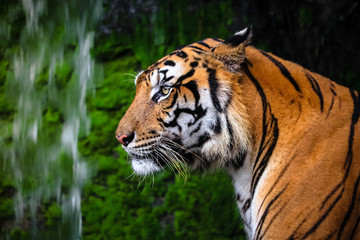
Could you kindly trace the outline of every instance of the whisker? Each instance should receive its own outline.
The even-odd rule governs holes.
[[[131,76],[135,78],[138,76],[136,74],[128,73],[121,73],[118,75],[122,75]]]
[[[167,156],[167,158],[171,163],[177,171],[183,178],[186,182],[187,177],[189,174],[189,172],[185,161],[181,155],[172,149],[168,146],[166,144],[162,143],[163,144],[159,144],[159,149],[162,154]]]
[[[171,169],[174,174],[176,174],[176,173],[173,166],[172,165],[171,163],[170,165],[168,158],[167,159],[166,154],[163,153],[159,148],[155,148],[154,151],[156,152],[157,156],[158,156],[165,162],[166,166],[167,166]],[[160,163],[159,165],[161,165]]]
[[[165,144],[172,145],[174,147],[179,149],[182,150],[187,151],[185,152],[189,153],[198,159],[205,163],[206,161],[204,160],[198,155],[190,150],[179,144],[175,142],[170,139],[162,137],[160,141],[165,142],[167,143]]]
[[[131,174],[127,177],[124,179],[123,180],[123,181],[127,181],[128,179],[132,177],[133,178],[129,181],[132,181],[135,176],[135,171],[133,171],[132,174]]]
[[[155,182],[155,177],[153,172],[152,175],[152,181],[153,179],[151,187],[153,190]]]
[[[159,160],[158,160],[160,156],[156,155],[151,155],[152,159],[153,160],[158,163],[159,166],[161,167],[162,171],[166,172],[166,169],[160,164]],[[155,147],[154,149],[155,153],[157,151]]]

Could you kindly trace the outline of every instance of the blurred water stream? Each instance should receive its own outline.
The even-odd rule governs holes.
[[[12,101],[16,107],[13,123],[6,127],[12,139],[11,143],[3,146],[2,150],[5,162],[2,166],[15,181],[16,194],[14,208],[16,219],[16,223],[19,227],[30,229],[33,239],[79,239],[81,235],[81,188],[89,176],[89,168],[78,152],[78,137],[87,134],[90,128],[90,120],[87,114],[85,99],[88,94],[94,93],[93,77],[94,73],[94,62],[90,55],[90,51],[93,45],[94,34],[93,29],[101,14],[102,9],[101,0],[22,0],[22,4],[26,18],[26,25],[22,30],[19,48],[10,67],[8,90]],[[53,200],[61,208],[62,222],[55,231],[38,230],[38,216],[44,202],[50,205]],[[51,122],[52,114],[55,119],[61,120]]]

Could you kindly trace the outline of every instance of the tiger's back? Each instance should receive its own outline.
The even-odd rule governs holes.
[[[359,191],[360,173],[360,99],[357,92],[341,86],[296,64],[249,46],[251,30],[247,28],[225,41],[217,39],[206,39],[177,50],[161,59],[138,76],[135,82],[137,88],[134,101],[118,126],[116,136],[131,157],[134,172],[145,175],[161,170],[168,165],[181,173],[184,168],[223,168],[232,176],[238,206],[249,238],[254,239],[360,239],[360,195]]]

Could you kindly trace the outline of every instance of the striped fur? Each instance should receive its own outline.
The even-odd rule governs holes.
[[[166,165],[185,176],[188,169],[225,169],[232,177],[238,205],[249,239],[360,239],[360,122],[360,99],[358,93],[335,83],[292,62],[287,61],[248,45],[251,37],[251,29],[237,32],[232,38],[225,41],[216,38],[206,39],[179,49],[161,59],[139,75],[136,80],[136,94],[133,102],[120,122],[116,132],[118,138],[123,135],[133,136],[123,147],[131,157],[135,173],[145,175],[162,170]]]

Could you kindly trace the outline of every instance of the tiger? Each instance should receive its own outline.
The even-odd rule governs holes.
[[[195,170],[205,171],[219,169],[229,173],[234,187],[234,196],[248,239],[360,239],[360,122],[360,98],[356,91],[340,85],[295,63],[258,49],[251,45],[253,30],[249,26],[225,40],[217,38],[208,38],[175,50],[138,74],[135,79],[136,91],[134,99],[119,123],[115,135],[131,159],[131,166],[135,173],[141,176],[151,175],[168,167],[177,173]]]

